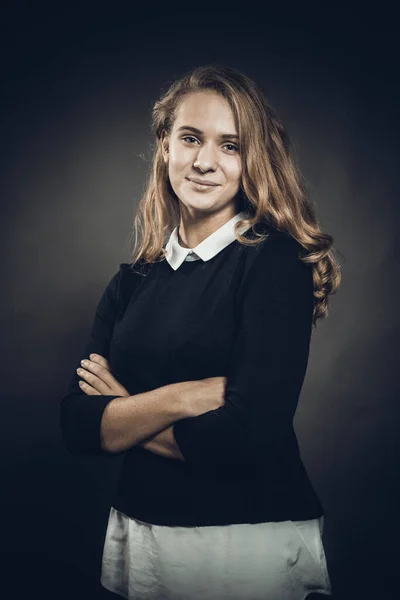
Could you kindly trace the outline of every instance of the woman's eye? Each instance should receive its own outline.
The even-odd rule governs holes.
[[[193,141],[198,143],[198,141],[195,137],[191,136],[185,136],[181,138],[183,139],[182,140],[191,144]],[[228,151],[230,152],[235,151],[233,152],[238,151],[238,147],[234,144],[228,143],[229,144],[224,144],[224,147],[228,147]]]
[[[186,136],[182,138],[185,141],[193,140],[197,141],[197,139],[192,136]]]
[[[238,149],[238,147],[236,145],[232,144],[225,144],[225,147],[228,146],[232,149],[234,150],[232,151],[237,151]]]

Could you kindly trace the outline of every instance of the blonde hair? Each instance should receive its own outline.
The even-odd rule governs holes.
[[[153,151],[152,163],[144,192],[139,202],[134,221],[134,229],[135,245],[131,255],[132,265],[158,262],[165,259],[166,252],[163,247],[171,232],[180,222],[179,202],[170,185],[167,165],[162,156],[162,136],[171,132],[178,107],[186,94],[208,90],[219,94],[228,101],[234,116],[239,138],[239,150],[242,162],[241,188],[238,197],[238,211],[244,211],[249,218],[239,221],[235,226],[235,238],[244,245],[256,245],[267,237],[256,232],[256,225],[264,221],[270,223],[279,231],[287,232],[299,242],[306,251],[299,256],[304,263],[312,263],[314,288],[314,307],[312,323],[315,329],[317,319],[327,317],[329,296],[336,293],[341,281],[340,268],[333,255],[333,238],[321,229],[317,220],[315,208],[307,196],[300,172],[295,165],[287,135],[260,87],[245,75],[227,66],[209,65],[196,68],[174,82],[154,105],[152,113],[152,130],[157,139]],[[249,239],[236,231],[244,224],[249,224],[255,235],[255,239]]]

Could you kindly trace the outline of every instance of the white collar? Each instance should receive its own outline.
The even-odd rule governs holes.
[[[234,232],[234,226],[237,221],[244,219],[248,215],[243,211],[238,213],[227,222],[210,235],[194,248],[185,248],[180,245],[178,241],[178,226],[173,230],[165,247],[167,252],[166,259],[174,270],[177,270],[185,260],[189,261],[202,259],[203,261],[207,261],[212,258],[232,242],[236,239]],[[238,230],[241,235],[251,227],[244,225]]]

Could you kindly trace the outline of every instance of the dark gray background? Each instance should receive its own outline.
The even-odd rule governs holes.
[[[161,90],[190,68],[218,60],[241,70],[261,84],[292,138],[323,229],[334,237],[334,246],[341,254],[343,284],[331,303],[329,318],[319,324],[313,339],[308,370],[295,422],[305,466],[326,510],[324,539],[335,599],[396,598],[398,543],[398,408],[398,264],[396,260],[398,220],[398,113],[399,101],[396,26],[393,14],[360,12],[349,5],[344,13],[328,4],[324,12],[291,13],[287,5],[281,14],[228,9],[217,14],[215,5],[188,4],[185,10],[159,13],[156,8],[126,11],[110,3],[109,11],[17,5],[2,15],[2,195],[1,238],[4,243],[1,304],[2,371],[1,443],[2,457],[2,586],[10,590],[6,598],[100,598],[99,579],[102,546],[112,490],[118,475],[119,461],[71,457],[63,447],[58,424],[60,402],[90,329],[96,303],[120,263],[129,260],[129,236],[137,202],[143,189],[149,163],[150,111]]]

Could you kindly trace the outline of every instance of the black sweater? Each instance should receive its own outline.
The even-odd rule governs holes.
[[[174,423],[174,437],[186,461],[163,457],[137,446],[117,455],[102,450],[100,439],[100,423],[105,406],[116,396],[88,396],[79,388],[79,375],[75,372],[61,404],[61,426],[65,445],[74,454],[118,456],[124,454],[121,472],[111,505],[127,515],[146,522],[161,525],[202,526],[318,518],[323,514],[323,508],[303,466],[293,425],[293,421],[308,363],[313,307],[313,284],[311,267],[297,259],[302,247],[293,237],[264,225],[269,238],[254,248],[233,241],[209,260],[186,261],[175,271],[166,260],[152,264],[122,264],[107,286],[97,308],[89,340],[76,365],[93,352],[108,358],[114,376],[133,396],[171,383],[221,376],[227,377],[225,405],[199,416],[181,419]],[[135,272],[139,267],[145,276]],[[250,229],[245,235],[254,236]]]

